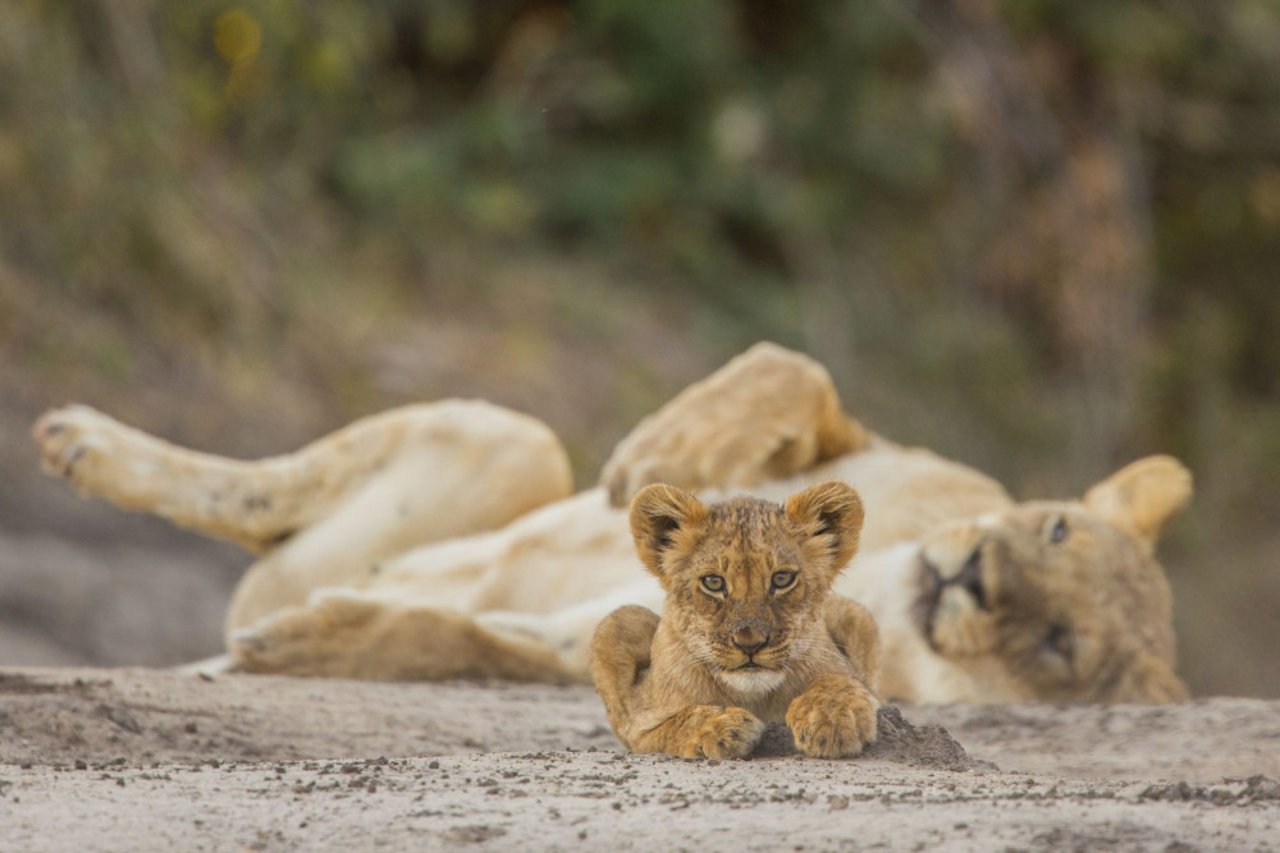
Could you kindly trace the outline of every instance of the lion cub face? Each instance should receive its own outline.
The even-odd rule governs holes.
[[[1165,457],[1154,457],[1133,464],[1092,489],[1081,502],[1027,502],[995,515],[946,526],[921,544],[916,616],[925,638],[937,652],[958,662],[994,656],[1037,697],[1093,701],[1166,701],[1182,698],[1186,690],[1173,672],[1174,643],[1171,622],[1171,597],[1163,571],[1153,557],[1154,543],[1163,522],[1186,503],[1190,495],[1190,477],[1179,464]]]
[[[781,686],[792,666],[813,646],[812,634],[821,628],[823,605],[834,580],[856,551],[864,512],[857,493],[844,483],[833,482],[817,485],[790,498],[784,506],[746,497],[708,506],[681,490],[661,484],[644,488],[633,500],[629,522],[640,558],[666,589],[668,602],[664,615],[690,658],[703,666],[721,685],[746,696],[765,694]]]

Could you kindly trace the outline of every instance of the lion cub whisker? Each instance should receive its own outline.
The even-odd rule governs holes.
[[[801,752],[811,757],[837,758],[854,755],[875,738],[879,641],[874,619],[859,603],[830,593],[832,584],[856,551],[863,520],[862,502],[853,487],[833,481],[799,492],[781,505],[745,497],[708,506],[684,491],[662,484],[647,486],[632,500],[630,526],[640,560],[662,583],[667,600],[661,617],[640,606],[617,609],[598,626],[591,644],[591,672],[615,733],[631,751],[714,758],[744,757],[754,750],[769,722],[786,721]],[[857,650],[852,660],[840,649]]]

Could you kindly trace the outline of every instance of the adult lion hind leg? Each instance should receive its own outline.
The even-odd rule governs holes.
[[[708,487],[752,486],[767,479],[783,478],[862,447],[869,439],[864,427],[843,412],[831,376],[819,363],[806,356],[770,343],[760,343],[738,356],[709,377],[688,387],[654,414],[643,420],[616,448],[602,471],[601,481],[614,505],[623,506],[641,487],[658,481],[693,490]]]
[[[394,681],[425,681],[461,678],[490,678],[537,683],[569,683],[585,681],[584,674],[566,667],[551,648],[531,638],[495,633],[465,614],[428,607],[391,603],[347,590],[325,590],[316,594],[307,606],[283,609],[250,628],[232,634],[229,654],[241,671],[299,676]]]
[[[304,527],[253,565],[236,588],[226,616],[229,630],[245,627],[280,608],[304,604],[314,590],[335,587],[362,588],[374,583],[395,559],[420,547],[499,529],[529,512],[569,496],[573,482],[565,453],[550,430],[536,421],[484,403],[435,403],[418,409],[404,439],[363,482],[349,486],[324,517]],[[470,581],[481,586],[487,567],[473,562],[451,578],[455,588]]]
[[[181,448],[125,425],[86,406],[72,406],[47,412],[34,426],[33,435],[40,446],[46,470],[71,482],[83,495],[104,498],[121,507],[156,514],[176,524],[262,552],[327,517],[380,476],[394,481],[387,491],[388,511],[404,514],[402,497],[416,494],[418,503],[434,505],[436,522],[419,540],[425,542],[499,526],[524,511],[570,494],[572,486],[567,457],[555,436],[537,420],[483,402],[449,401],[405,407],[366,418],[290,454],[254,461],[234,460]],[[428,478],[409,484],[395,474],[409,456],[429,465],[477,467],[490,451],[529,464],[512,483],[489,482],[492,494],[478,505],[463,505],[447,492],[450,477]]]

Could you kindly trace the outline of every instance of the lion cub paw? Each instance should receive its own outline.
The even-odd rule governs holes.
[[[853,679],[839,676],[827,676],[816,680],[807,690],[791,702],[786,717],[797,747],[806,756],[816,758],[840,758],[855,755],[875,739],[878,703],[868,690]]]
[[[754,750],[765,732],[765,723],[743,708],[730,707],[713,715],[702,723],[693,739],[680,750],[681,757],[692,758],[702,757],[719,759],[744,758]]]

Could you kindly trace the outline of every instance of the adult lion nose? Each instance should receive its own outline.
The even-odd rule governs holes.
[[[983,576],[984,551],[989,540],[981,540],[969,551],[959,569],[953,574],[945,575],[938,564],[934,563],[925,552],[920,554],[920,592],[922,600],[931,604],[937,602],[948,587],[955,587],[966,591],[972,598],[977,607],[983,610],[991,610],[989,594],[985,586]]]
[[[942,579],[941,574],[937,566],[929,560],[928,556],[922,553],[920,556],[920,563],[922,567],[927,592],[935,596],[939,594],[944,583]]]
[[[735,631],[731,636],[731,640],[734,646],[745,654],[751,656],[767,645],[769,638],[767,633],[753,626],[749,626]]]
[[[943,585],[956,585],[966,590],[973,598],[978,607],[985,610],[990,608],[982,580],[982,549],[984,543],[979,542],[968,556],[961,569],[956,575],[943,582]]]

